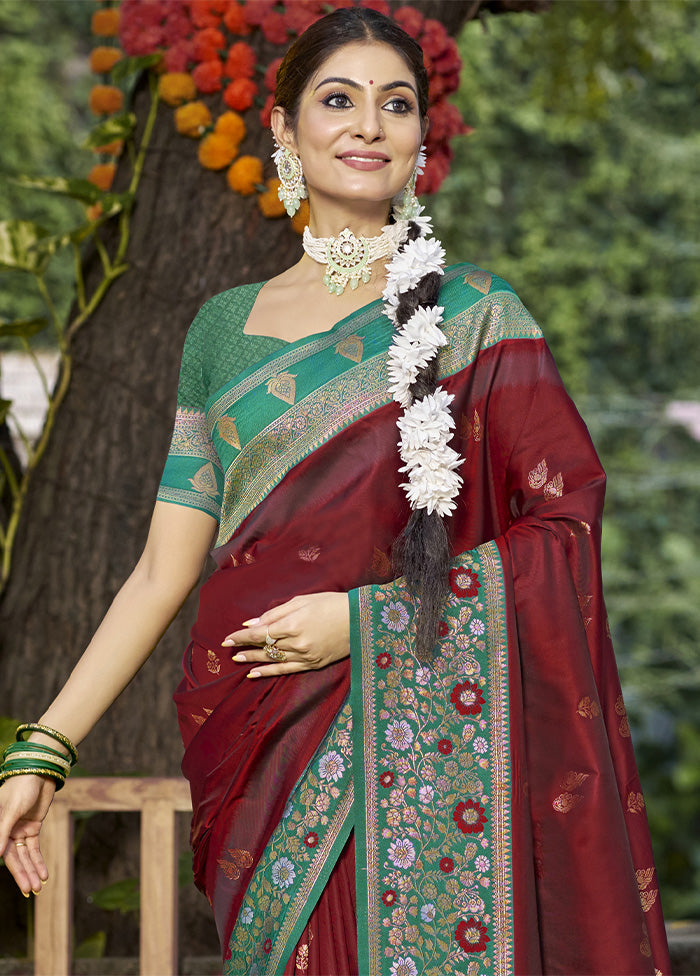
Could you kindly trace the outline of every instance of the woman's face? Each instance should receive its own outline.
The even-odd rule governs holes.
[[[300,158],[311,200],[318,199],[377,202],[387,202],[405,186],[411,176],[423,134],[414,76],[404,59],[391,47],[382,43],[351,42],[331,55],[307,85],[300,102],[296,132],[287,134]]]

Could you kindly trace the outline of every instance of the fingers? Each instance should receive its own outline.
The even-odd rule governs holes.
[[[233,646],[237,644],[251,644],[264,645],[268,627],[272,636],[283,633],[287,636],[291,636],[287,618],[298,606],[301,598],[297,596],[286,602],[267,611],[259,617],[250,618],[240,630],[230,633],[222,642],[222,646]],[[284,626],[279,622],[284,622]],[[277,623],[277,627],[272,626]]]
[[[263,666],[258,666],[248,673],[247,678],[253,679],[277,676],[296,673],[309,670],[309,666],[305,663],[300,661],[290,661],[285,663],[280,662]]]
[[[27,897],[32,893],[39,894],[48,879],[48,871],[41,853],[37,836],[14,839],[11,838],[5,850],[4,861],[23,894]]]

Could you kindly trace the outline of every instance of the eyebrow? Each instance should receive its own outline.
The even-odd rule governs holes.
[[[316,91],[325,85],[330,83],[343,84],[348,86],[357,90],[362,90],[362,85],[356,81],[343,77],[329,77],[320,82],[313,91]],[[417,97],[416,88],[407,81],[397,80],[380,86],[376,89],[383,92],[402,87],[407,88]]]

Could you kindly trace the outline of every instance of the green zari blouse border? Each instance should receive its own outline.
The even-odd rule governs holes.
[[[386,371],[386,350],[351,367],[293,405],[250,440],[225,471],[222,511],[216,547],[226,544],[241,523],[297,463],[361,417],[391,402]],[[446,319],[442,326],[450,344],[439,355],[440,378],[449,377],[472,364],[480,350],[507,339],[536,339],[542,336],[541,330],[514,293],[502,282],[496,290],[485,295],[469,307]],[[346,334],[350,335],[377,317],[376,303],[312,341],[283,352],[229,387],[207,410],[210,431],[235,403],[279,373],[290,369],[296,362],[336,345]],[[445,273],[443,286],[468,272],[475,266],[462,264],[449,268]]]

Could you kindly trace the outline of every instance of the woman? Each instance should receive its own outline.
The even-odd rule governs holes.
[[[292,47],[280,69],[272,121],[284,201],[290,213],[308,193],[311,217],[301,261],[272,280],[227,291],[205,303],[186,338],[173,439],[145,552],[60,695],[3,766],[1,849],[22,891],[38,891],[48,875],[38,845],[39,826],[70,757],[71,740],[79,742],[137,670],[198,577],[216,528],[215,571],[204,586],[176,700],[185,747],[183,769],[192,786],[194,877],[214,908],[228,973],[545,973],[668,973],[665,941],[641,797],[604,614],[598,559],[604,477],[586,431],[562,387],[540,332],[506,283],[470,264],[447,268],[412,192],[426,123],[427,79],[419,47],[391,21],[366,8],[338,10],[315,24]],[[27,772],[44,756],[44,776]]]

